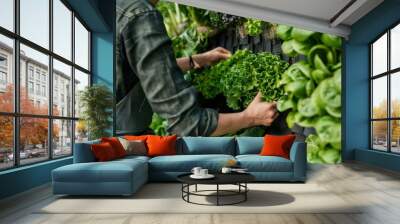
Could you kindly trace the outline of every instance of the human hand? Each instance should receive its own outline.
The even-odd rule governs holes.
[[[228,50],[222,47],[217,47],[212,50],[196,55],[193,56],[193,59],[197,67],[201,67],[208,66],[212,65],[222,60],[226,60],[227,59],[231,56],[231,52]]]
[[[253,100],[244,111],[245,118],[248,119],[249,125],[250,126],[255,126],[259,125],[270,126],[273,122],[278,116],[279,114],[276,108],[276,102],[266,102],[262,101],[261,95],[260,91]]]

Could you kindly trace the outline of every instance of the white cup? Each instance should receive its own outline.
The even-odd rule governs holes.
[[[233,170],[231,168],[227,167],[222,167],[222,168],[221,172],[225,174],[225,173],[229,173]]]
[[[194,167],[195,168],[192,168],[191,172],[195,175],[197,175],[198,176],[202,174],[200,173],[202,169],[202,167]]]
[[[201,169],[200,172],[200,176],[207,176],[208,174],[208,169]]]

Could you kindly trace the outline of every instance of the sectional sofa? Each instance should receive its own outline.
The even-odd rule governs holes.
[[[290,159],[272,156],[262,156],[258,155],[263,145],[263,137],[185,137],[177,139],[177,155],[167,156],[160,156],[151,158],[144,156],[131,156],[116,160],[105,162],[96,162],[89,145],[99,142],[95,141],[76,144],[73,159],[75,163],[58,168],[52,171],[52,184],[54,194],[81,195],[132,195],[142,186],[149,181],[154,182],[175,181],[178,175],[189,172],[194,167],[200,166],[208,169],[212,172],[217,172],[230,160],[235,159],[241,167],[246,169],[256,177],[256,181],[263,182],[304,182],[306,178],[306,146],[304,142],[295,142],[292,146],[290,153]]]

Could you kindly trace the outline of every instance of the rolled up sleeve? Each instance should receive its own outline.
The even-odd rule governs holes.
[[[207,108],[203,108],[198,104],[197,97],[197,92],[194,87],[185,81],[183,74],[177,65],[172,47],[172,43],[167,34],[164,26],[162,17],[158,11],[150,11],[141,14],[130,20],[122,30],[122,34],[123,42],[129,64],[132,69],[137,74],[146,97],[153,111],[168,120],[168,131],[181,136],[209,136],[216,128],[218,121],[218,112],[212,109]]]

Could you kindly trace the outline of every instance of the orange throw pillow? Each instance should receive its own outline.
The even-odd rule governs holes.
[[[290,150],[292,145],[295,140],[296,136],[294,135],[283,135],[279,136],[275,135],[265,135],[264,138],[264,144],[262,149],[260,153],[261,156],[278,156],[283,157],[287,159],[290,159]]]
[[[91,145],[91,149],[97,161],[101,162],[113,160],[117,158],[117,157],[113,148],[111,144],[107,142],[103,142],[98,144],[93,144]]]
[[[146,142],[146,141],[148,137],[148,135],[143,135],[137,136],[131,135],[127,135],[123,137],[125,138],[125,139],[129,141],[137,141],[137,140]]]
[[[176,155],[176,143],[177,137],[176,135],[170,136],[161,136],[149,135],[147,138],[148,156],[152,157],[166,155]]]
[[[126,156],[126,151],[123,146],[120,142],[118,138],[114,137],[103,137],[101,140],[101,142],[108,142],[112,147],[114,151],[117,158],[121,158]]]

